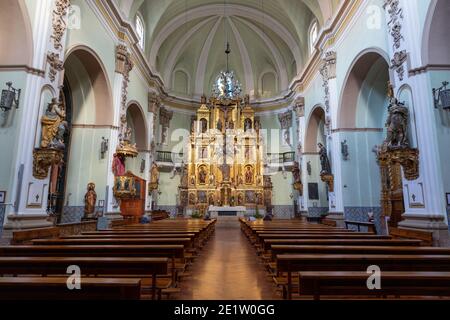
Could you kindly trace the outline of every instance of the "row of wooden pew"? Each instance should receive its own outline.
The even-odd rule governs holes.
[[[164,296],[179,292],[179,282],[182,277],[187,275],[189,266],[212,235],[214,231],[216,221],[175,219],[177,220],[162,220],[143,225],[137,224],[120,226],[104,231],[85,232],[80,235],[45,239],[35,239],[26,244],[0,247],[0,299],[150,299],[160,299]],[[80,283],[81,289],[68,290],[67,282],[73,280],[73,271],[68,272],[69,266],[75,266],[80,271],[81,279]]]
[[[353,299],[422,298],[442,299],[450,297],[450,248],[427,247],[419,240],[399,240],[386,236],[348,230],[327,225],[311,224],[301,220],[248,221],[242,218],[240,222],[242,231],[253,245],[263,261],[269,274],[285,299],[336,299],[349,298]],[[380,269],[381,288],[369,289],[368,283],[369,277],[374,274],[369,270],[373,265]]]

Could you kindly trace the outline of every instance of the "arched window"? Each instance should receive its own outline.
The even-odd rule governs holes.
[[[145,33],[144,24],[142,18],[138,15],[136,15],[135,24],[135,26],[137,34],[139,40],[138,43],[140,47],[144,50],[145,48]]]
[[[317,21],[314,21],[311,25],[309,35],[309,39],[310,53],[312,53],[313,52],[315,48],[314,47],[316,40],[317,42],[319,30],[318,29],[318,25]]]

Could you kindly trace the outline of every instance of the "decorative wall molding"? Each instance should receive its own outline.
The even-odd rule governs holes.
[[[50,51],[47,55],[47,61],[49,64],[49,78],[51,82],[54,82],[58,73],[64,70],[64,62],[60,60],[60,56],[59,53],[51,52]]]
[[[25,65],[0,65],[0,72],[13,71],[23,71],[29,74],[31,74],[36,75],[41,77],[45,77],[45,70],[42,70],[38,69]]]
[[[53,14],[53,20],[52,24],[53,32],[50,39],[53,39],[54,48],[59,51],[63,48],[62,40],[67,29],[66,15],[67,16],[70,5],[70,0],[56,0],[55,7]]]
[[[400,81],[403,81],[405,72],[404,63],[407,59],[407,55],[406,50],[402,50],[395,53],[393,59],[391,59],[391,64],[390,68],[396,71]]]
[[[304,117],[305,115],[305,98],[303,97],[298,97],[294,102],[294,106],[293,108],[296,114],[297,118]]]
[[[349,132],[382,132],[385,130],[382,128],[338,128],[332,130],[332,133]]]
[[[292,127],[292,112],[290,111],[288,111],[284,113],[278,115],[278,119],[280,123],[282,129],[288,129]]]

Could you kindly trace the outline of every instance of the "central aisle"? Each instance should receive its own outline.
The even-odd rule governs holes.
[[[187,300],[263,300],[277,299],[274,288],[271,283],[265,272],[264,267],[257,257],[254,249],[240,230],[239,221],[235,218],[230,221],[217,221],[215,233],[188,271],[193,275],[181,282],[182,292],[177,298]]]

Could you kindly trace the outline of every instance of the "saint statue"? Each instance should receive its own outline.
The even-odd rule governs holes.
[[[159,170],[157,164],[154,162],[153,162],[151,170],[151,183],[155,185],[159,183]]]
[[[217,122],[217,130],[222,131],[223,126],[222,125],[222,121],[219,119]]]
[[[61,150],[65,148],[64,139],[64,135],[68,128],[68,124],[65,120],[66,115],[65,111],[63,107],[56,98],[53,98],[51,102],[48,104],[47,109],[45,113],[41,119],[42,130],[41,139],[41,148],[48,148],[59,149]]]
[[[113,156],[112,171],[115,177],[116,176],[123,176],[125,173],[125,163],[123,158],[124,157],[116,153],[115,152]]]
[[[294,165],[292,171],[294,183],[301,183],[300,171],[299,164],[296,160],[294,163]]]
[[[407,133],[409,113],[408,108],[402,103],[398,101],[395,97],[390,97],[390,104],[388,108],[388,118],[386,123],[387,131],[387,137],[384,143],[387,147],[391,149],[395,149],[408,148],[409,144]]]
[[[181,178],[181,186],[183,187],[187,187],[188,185],[188,165],[183,163],[181,165],[181,170],[180,174]]]
[[[240,193],[238,196],[238,206],[240,206],[244,205],[244,201],[243,194]]]
[[[87,187],[87,191],[84,198],[85,205],[84,212],[84,216],[85,218],[92,217],[92,216],[95,212],[97,197],[97,195],[95,191],[95,184],[93,183],[89,183]]]
[[[327,149],[320,143],[318,143],[320,160],[321,164],[321,175],[324,174],[331,174],[331,168],[327,152]]]
[[[245,180],[246,184],[252,184],[253,182],[253,171],[251,167],[247,165],[245,175]]]
[[[201,166],[203,167],[200,167],[199,174],[199,180],[200,184],[206,184],[207,174],[205,167]]]

